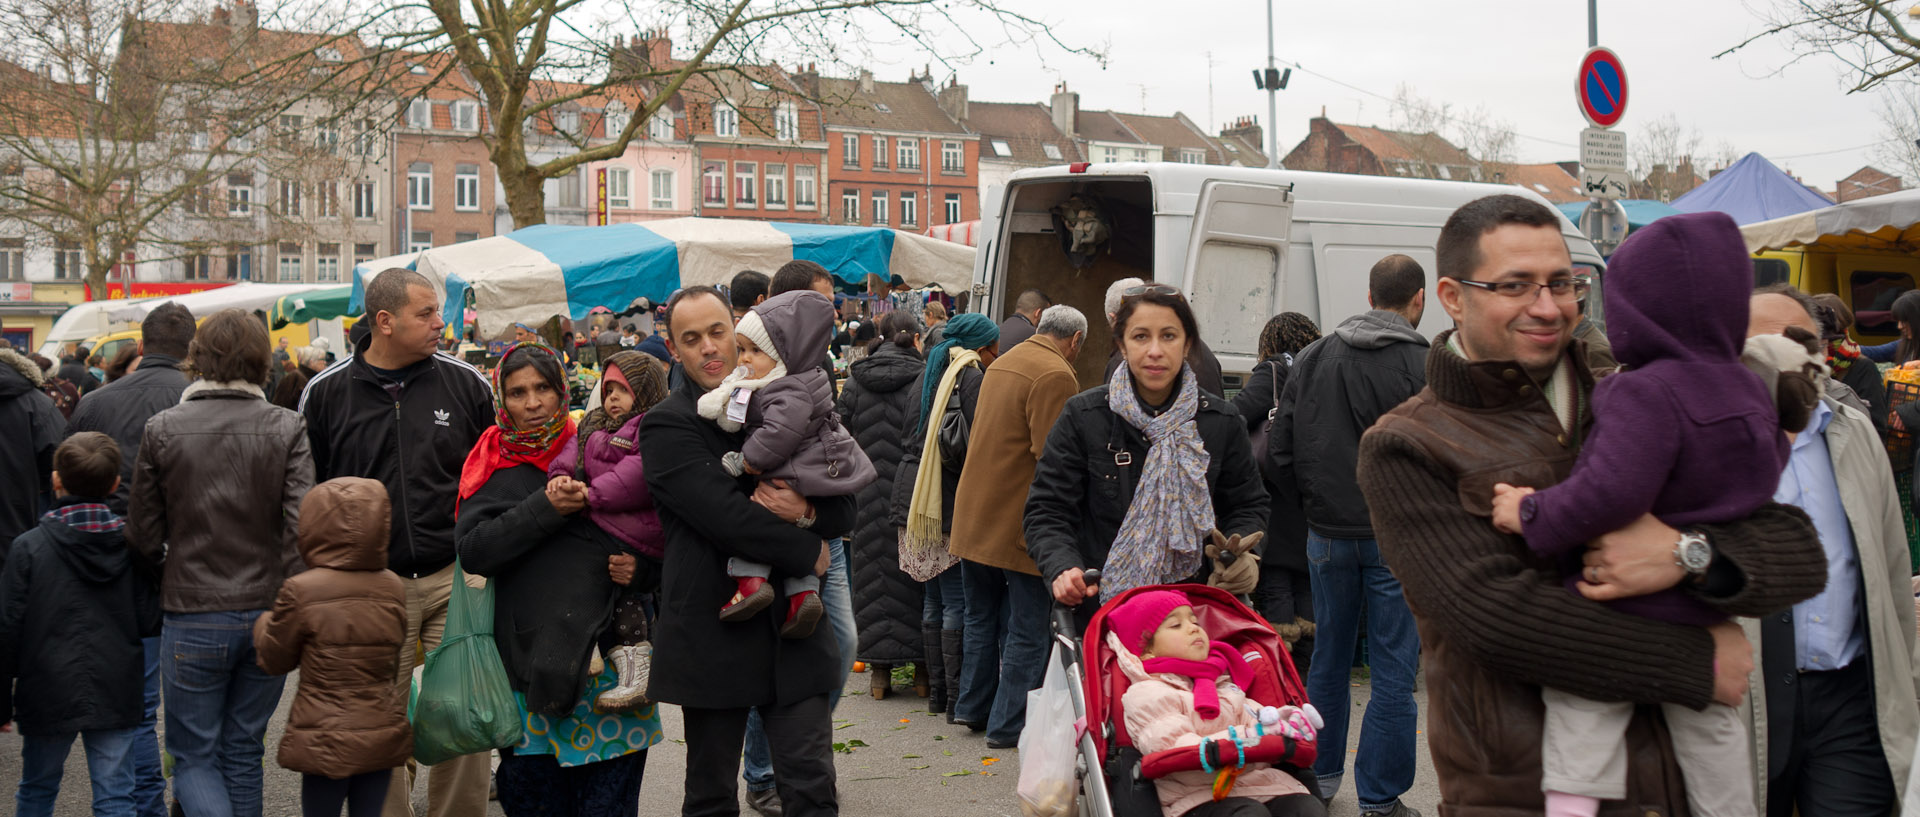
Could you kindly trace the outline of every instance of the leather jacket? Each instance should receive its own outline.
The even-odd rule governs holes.
[[[197,381],[185,389],[181,404],[156,414],[146,427],[137,457],[129,500],[128,541],[147,561],[161,568],[161,607],[168,614],[260,610],[271,608],[283,579],[302,570],[297,544],[299,503],[313,484],[314,471],[303,417],[267,403],[259,385]]]

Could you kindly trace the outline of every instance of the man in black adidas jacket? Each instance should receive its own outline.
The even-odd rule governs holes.
[[[393,508],[388,567],[400,576],[407,588],[408,630],[396,683],[405,690],[417,658],[441,642],[455,569],[455,511],[461,466],[484,430],[495,423],[492,390],[487,378],[470,365],[436,351],[443,327],[435,286],[412,270],[388,269],[367,284],[364,300],[371,332],[349,358],[312,377],[301,398],[300,411],[306,418],[317,482],[347,475],[377,479],[387,486]],[[461,757],[436,765],[429,784],[429,813],[434,817],[484,813],[491,769],[485,753]],[[412,766],[406,775],[397,774],[388,792],[385,817],[406,817],[410,812]]]

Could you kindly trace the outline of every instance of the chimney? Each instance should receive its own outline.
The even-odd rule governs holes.
[[[647,49],[647,59],[650,66],[663,67],[668,66],[672,60],[671,53],[672,41],[665,30],[653,32],[645,41]]]
[[[795,80],[805,97],[812,100],[820,100],[819,74],[817,70],[817,64],[810,62],[794,76]]]
[[[1060,132],[1070,138],[1077,138],[1077,118],[1079,97],[1077,93],[1068,90],[1065,82],[1057,84],[1050,101],[1051,116],[1054,124]]]
[[[231,25],[236,34],[251,34],[258,28],[258,8],[247,0],[234,0],[231,21]]]
[[[1251,117],[1242,117],[1234,122],[1231,126],[1222,130],[1220,135],[1224,138],[1238,138],[1259,149],[1264,150],[1263,130],[1257,120]]]
[[[859,73],[858,77],[859,89],[862,94],[870,94],[874,93],[874,84],[872,71],[862,68]]]
[[[950,80],[948,85],[940,90],[937,96],[940,107],[951,117],[958,122],[965,122],[968,117],[968,86]]]

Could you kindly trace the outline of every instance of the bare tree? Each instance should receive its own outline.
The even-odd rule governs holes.
[[[1667,201],[1692,190],[1697,178],[1692,158],[1701,150],[1703,138],[1698,130],[1684,127],[1675,115],[1669,113],[1646,122],[1629,140],[1630,170],[1638,188],[1634,193],[1636,197]]]
[[[1800,56],[1829,55],[1847,66],[1853,91],[1863,91],[1910,73],[1920,62],[1920,30],[1910,24],[1908,14],[1911,3],[1886,0],[1773,0],[1771,6],[1758,12],[1764,24],[1760,32],[1715,55],[1717,59],[1734,53],[1762,40],[1785,38],[1793,51]]]
[[[967,60],[992,45],[1015,44],[1099,57],[1095,50],[1066,45],[1042,19],[1011,10],[1004,0],[680,0],[600,11],[607,22],[594,23],[583,0],[421,0],[430,19],[419,35],[450,51],[480,87],[489,113],[489,130],[483,134],[517,228],[546,221],[543,184],[589,163],[619,157],[649,120],[682,90],[712,90],[724,81],[688,84],[701,77],[728,76],[732,82],[803,100],[808,95],[780,69],[779,63],[811,63],[851,69],[862,51],[886,36],[930,50],[935,36],[958,44],[957,52],[931,54],[942,62]],[[679,58],[615,46],[610,28],[631,25],[644,20],[657,30],[675,29],[690,33],[691,53]],[[596,135],[586,128],[553,127],[575,123],[568,106],[609,98],[622,100],[624,127]],[[529,157],[529,132],[566,143],[557,154],[536,162]],[[781,124],[742,117],[741,128],[774,136]]]
[[[1884,85],[1880,90],[1881,104],[1877,114],[1882,127],[1880,134],[1885,141],[1874,148],[1870,154],[1874,162],[1885,165],[1886,169],[1905,178],[1909,184],[1920,184],[1920,94],[1914,83],[1903,81]]]
[[[1496,119],[1484,105],[1465,111],[1456,111],[1452,104],[1433,101],[1419,95],[1410,85],[1402,84],[1397,90],[1392,105],[1394,129],[1402,135],[1397,141],[1414,157],[1408,175],[1424,178],[1452,178],[1458,180],[1491,180],[1508,175],[1517,163],[1516,137],[1510,123]]]

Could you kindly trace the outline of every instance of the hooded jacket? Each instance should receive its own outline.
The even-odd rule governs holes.
[[[300,668],[300,679],[277,755],[278,764],[290,770],[337,779],[403,765],[413,751],[404,688],[393,685],[406,632],[405,588],[399,577],[386,568],[390,505],[385,488],[373,480],[347,477],[316,485],[301,504],[300,551],[310,569],[285,581],[271,610],[254,621],[253,635],[259,668],[276,676]]]
[[[634,412],[617,428],[580,431],[585,445],[571,443],[563,447],[548,468],[548,477],[573,476],[584,455],[586,481],[589,486],[589,516],[596,525],[629,547],[657,561],[664,555],[664,534],[644,477],[645,472],[638,444],[638,432],[646,412]],[[605,418],[605,409],[595,409],[588,420]]]
[[[141,357],[139,367],[118,380],[85,396],[77,406],[67,425],[67,435],[85,431],[96,431],[108,434],[117,442],[122,453],[122,483],[107,503],[116,514],[126,515],[135,459],[146,424],[155,415],[178,404],[189,380],[180,367],[180,359],[150,351]]]
[[[1736,224],[1725,213],[1707,212],[1665,219],[1635,235],[1612,257],[1605,294],[1608,336],[1622,371],[1599,381],[1593,391],[1593,427],[1583,443],[1580,457],[1568,479],[1527,499],[1520,511],[1528,546],[1542,556],[1563,560],[1563,572],[1575,575],[1584,543],[1650,512],[1672,527],[1741,520],[1772,500],[1790,449],[1767,387],[1739,360],[1746,333],[1752,267]],[[1678,590],[1618,601],[1622,611],[1680,623],[1708,624],[1721,617]]]
[[[788,366],[789,373],[757,390],[748,406],[746,425],[751,430],[741,451],[747,462],[761,471],[761,479],[783,479],[798,492],[809,497],[852,495],[876,479],[873,465],[841,423],[835,410],[833,381],[826,371],[805,366],[804,361],[824,359],[832,333],[834,311],[832,301],[810,290],[783,293],[755,306],[779,360]]]
[[[45,376],[36,364],[13,350],[0,350],[0,429],[7,430],[0,434],[0,484],[8,487],[0,493],[0,562],[4,562],[6,547],[16,537],[34,527],[37,513],[49,501],[52,454],[61,440],[65,419],[51,399],[39,390]]]
[[[1269,473],[1281,489],[1292,488],[1300,499],[1309,529],[1329,538],[1368,539],[1374,536],[1368,508],[1355,476],[1360,438],[1377,419],[1420,391],[1425,385],[1424,365],[1429,343],[1406,318],[1394,312],[1376,309],[1348,318],[1327,335],[1301,351],[1288,375],[1268,438]]]
[[[917,432],[924,361],[911,350],[886,341],[874,353],[852,364],[838,406],[842,425],[854,430],[859,444],[876,470],[876,479],[857,493],[857,515],[849,552],[859,659],[871,662],[889,663],[922,659],[922,587],[899,569],[897,528],[889,519],[892,501],[900,485],[913,483],[917,472],[907,470],[908,450],[917,448],[921,437]]]
[[[116,517],[90,531],[71,525],[63,511],[101,500],[63,497],[55,511],[43,516],[36,528],[16,539],[0,581],[0,723],[17,718],[23,734],[31,736],[134,727],[143,719],[143,638],[159,633],[160,611],[150,584],[134,571],[121,520]]]

